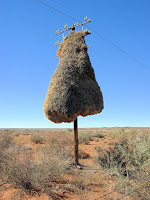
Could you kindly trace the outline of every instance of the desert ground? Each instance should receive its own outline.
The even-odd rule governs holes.
[[[76,167],[73,163],[73,129],[0,129],[0,200],[81,200],[121,200],[150,200],[150,128],[146,128],[140,127],[136,128],[132,127],[117,127],[115,128],[97,128],[79,129],[79,161],[81,166]]]

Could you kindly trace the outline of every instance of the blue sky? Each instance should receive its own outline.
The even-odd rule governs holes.
[[[150,50],[150,0],[136,0],[132,1],[128,0],[98,0],[88,1],[78,0],[74,1],[66,0],[42,0],[45,2],[82,22],[86,15],[93,21],[88,25],[93,29],[147,66],[149,69],[132,60],[130,57],[124,54],[108,42],[93,32],[91,35],[86,37],[86,43],[93,46],[88,50],[92,65],[95,71],[97,81],[101,88],[104,98],[104,109],[102,113],[96,115],[85,117],[79,117],[79,127],[100,127],[123,126],[150,126],[150,58],[149,54]],[[73,123],[66,123],[56,124],[46,119],[43,112],[43,105],[51,78],[58,65],[59,59],[55,56],[58,49],[55,45],[56,40],[62,40],[62,36],[56,36],[54,32],[58,29],[62,29],[65,24],[70,26],[76,22],[50,8],[36,0],[0,0],[0,23],[1,27],[0,36],[1,49],[0,58],[0,128],[65,128],[72,127]]]

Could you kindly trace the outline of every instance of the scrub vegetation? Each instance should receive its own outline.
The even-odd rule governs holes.
[[[0,199],[18,200],[21,199],[31,199],[33,198],[41,200],[51,199],[55,200],[64,199],[88,199],[93,200],[107,194],[106,199],[119,199],[125,196],[129,200],[136,199],[141,200],[150,199],[150,128],[104,128],[102,129],[79,129],[79,155],[81,167],[77,168],[73,165],[73,134],[67,129],[62,130],[38,129],[33,130],[27,129],[0,129]]]

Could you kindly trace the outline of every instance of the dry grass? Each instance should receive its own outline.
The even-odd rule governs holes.
[[[142,132],[126,132],[122,131],[118,136],[117,132],[118,142],[114,142],[114,146],[112,146],[108,149],[98,148],[98,163],[109,173],[118,177],[119,184],[115,185],[116,189],[119,186],[123,185],[124,186],[120,192],[128,193],[137,188],[141,188],[141,185],[143,185],[143,188],[138,190],[138,193],[136,193],[136,199],[150,199],[150,191],[149,193],[150,185],[146,184],[150,179],[150,133],[146,132],[140,133]],[[123,192],[124,188],[126,188],[126,192],[125,191]],[[114,138],[114,134],[113,132],[113,136]]]
[[[58,144],[48,145],[42,148],[37,156],[34,151],[30,148],[25,148],[25,146],[21,146],[14,142],[10,136],[3,136],[1,140],[0,147],[1,151],[0,154],[0,158],[1,176],[4,183],[9,183],[14,184],[23,190],[30,193],[43,192],[53,196],[55,200],[57,195],[62,193],[66,188],[61,187],[57,187],[52,183],[57,182],[63,182],[63,174],[66,174],[71,171],[68,168],[71,162],[71,149],[67,146],[62,148]],[[35,158],[38,157],[38,159]]]
[[[13,138],[10,134],[6,133],[2,135],[0,139],[0,175],[2,173],[3,165],[3,163],[5,159],[5,153],[4,155],[5,150],[9,148],[10,146],[14,144],[14,142]]]
[[[38,144],[38,145],[30,141],[30,136],[25,136],[24,133],[32,135],[40,135],[41,131],[40,129],[37,134],[36,130],[13,130],[4,130],[0,136],[0,176],[4,184],[6,183],[10,183],[12,188],[18,188],[18,192],[22,192],[31,196],[35,194],[40,198],[40,194],[44,193],[56,200],[65,198],[65,192],[72,196],[67,199],[74,199],[75,195],[79,199],[92,199],[96,193],[96,197],[107,193],[108,189],[116,192],[106,198],[110,200],[118,199],[124,195],[128,195],[126,199],[133,199],[129,193],[133,192],[135,199],[140,200],[150,199],[150,133],[147,131],[138,131],[127,129],[122,130],[118,128],[118,129],[95,130],[81,129],[79,131],[79,141],[81,138],[82,143],[79,147],[80,164],[84,165],[83,170],[78,169],[73,165],[72,151],[73,153],[73,136],[69,133],[68,129],[57,131],[42,130],[44,138],[44,142],[42,145]],[[98,155],[98,162],[96,163],[94,159],[96,148]],[[88,143],[94,139],[90,144]],[[96,168],[97,170],[91,169]],[[99,142],[94,141],[99,140]],[[89,144],[88,146],[84,144]]]
[[[8,147],[14,143],[14,139],[13,138],[9,133],[5,133],[5,135],[4,133],[0,139],[0,147],[1,149],[0,150],[2,151],[7,148],[10,148]]]

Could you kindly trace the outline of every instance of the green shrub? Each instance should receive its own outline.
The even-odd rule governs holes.
[[[121,132],[124,132],[126,130],[123,128],[122,127]]]
[[[88,142],[93,140],[93,136],[89,133],[80,133],[79,136],[79,143],[89,144],[90,143]]]
[[[126,155],[126,159],[128,162],[129,163],[136,167],[141,167],[149,163],[150,159],[150,135],[140,133],[135,137],[129,137],[128,142],[128,146],[127,144],[124,148]]]
[[[118,143],[115,143],[115,145],[107,150],[100,147],[99,146],[98,153],[98,163],[103,167],[106,169],[118,168],[119,172],[124,174],[125,176],[130,171],[129,168],[132,169],[136,170],[150,163],[150,136],[145,134],[141,134],[131,135],[124,134],[120,136],[119,141]]]
[[[68,132],[72,132],[73,131],[70,127],[68,130]]]
[[[103,133],[99,132],[98,132],[94,134],[94,137],[99,138],[104,138],[105,136]]]
[[[108,135],[113,139],[120,136],[121,132],[122,131],[113,130],[115,131],[111,131]]]
[[[112,147],[108,149],[98,148],[98,161],[99,165],[103,167],[109,173],[118,177],[117,181],[114,182],[115,187],[114,189],[120,193],[121,193],[125,195],[133,191],[137,191],[134,194],[135,199],[150,199],[150,194],[149,190],[150,186],[149,181],[150,183],[150,134],[148,133],[140,133],[133,131],[134,132],[124,133],[124,130],[119,136],[118,141]],[[121,187],[121,191],[117,189]],[[112,199],[115,199],[114,195]],[[128,195],[129,197],[130,199],[130,195]],[[137,190],[135,189],[140,188]]]

